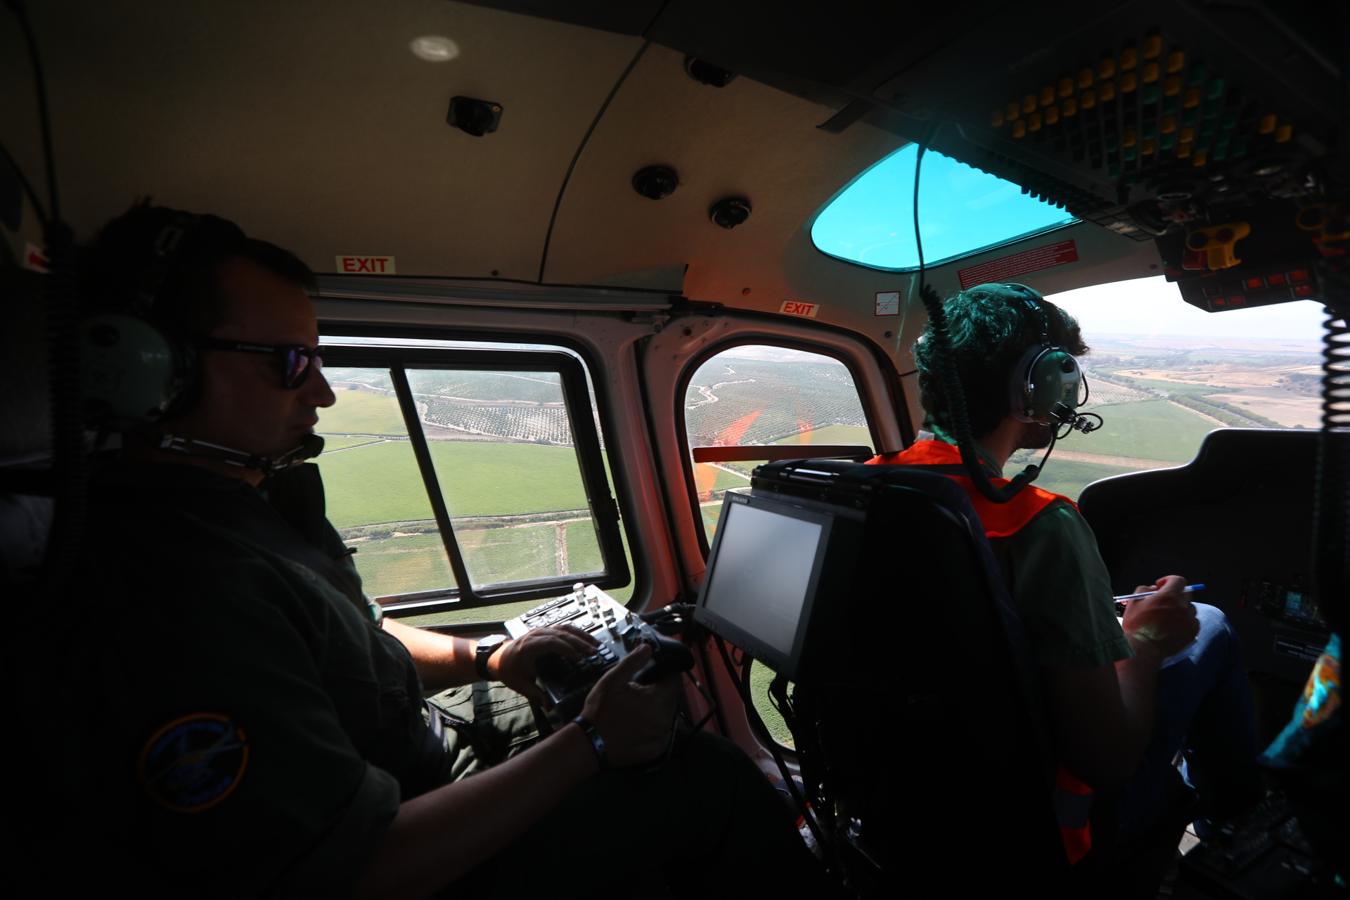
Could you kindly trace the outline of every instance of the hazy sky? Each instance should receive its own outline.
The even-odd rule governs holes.
[[[1081,289],[1054,295],[1050,299],[1077,318],[1090,344],[1093,334],[1122,334],[1146,336],[1188,336],[1212,338],[1303,340],[1316,344],[1322,332],[1323,306],[1309,301],[1297,301],[1269,306],[1215,313],[1207,313],[1183,301],[1175,285],[1158,276]]]

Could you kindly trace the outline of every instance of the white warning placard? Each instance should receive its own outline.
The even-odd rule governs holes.
[[[882,291],[875,294],[876,301],[875,316],[898,316],[900,312],[901,295],[899,291]]]

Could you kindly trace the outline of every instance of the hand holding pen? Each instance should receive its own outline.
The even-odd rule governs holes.
[[[1152,596],[1160,592],[1156,589],[1150,589],[1124,595],[1119,595],[1113,598],[1119,608],[1126,602]],[[1206,587],[1204,583],[1188,584],[1180,593],[1191,593],[1202,590]]]
[[[1158,580],[1152,588],[1140,586],[1135,593],[1116,598],[1118,608],[1123,607],[1122,625],[1127,639],[1137,656],[1152,657],[1160,661],[1184,649],[1196,636],[1199,626],[1194,607],[1185,595],[1199,589],[1202,585],[1187,587],[1185,579],[1176,575],[1168,575]]]

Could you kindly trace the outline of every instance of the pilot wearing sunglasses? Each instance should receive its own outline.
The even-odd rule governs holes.
[[[226,220],[140,206],[105,228],[86,262],[93,306],[119,305],[154,323],[193,365],[174,376],[157,421],[127,430],[120,455],[96,473],[81,582],[98,583],[97,600],[81,610],[85,638],[71,648],[76,683],[82,685],[80,729],[69,729],[80,824],[90,832],[75,845],[107,850],[98,878],[218,895],[426,895],[452,883],[477,896],[543,892],[575,853],[564,835],[579,824],[607,855],[607,874],[655,872],[676,853],[698,863],[685,868],[722,884],[795,889],[822,879],[772,787],[737,747],[699,734],[657,772],[608,771],[658,759],[669,748],[677,681],[643,685],[632,680],[651,653],[633,652],[598,682],[577,719],[474,777],[451,782],[449,756],[423,692],[489,679],[529,692],[537,660],[546,654],[582,657],[594,644],[584,633],[544,628],[481,655],[471,640],[419,630],[386,618],[364,594],[348,552],[324,515],[317,466],[289,464],[320,449],[312,431],[336,397],[323,375],[309,269],[281,248],[250,239]]]
[[[224,261],[217,270],[221,295],[231,298],[224,319],[211,335],[194,340],[199,356],[199,394],[192,408],[171,424],[175,433],[191,435],[197,439],[274,460],[293,450],[313,434],[319,419],[318,410],[334,405],[335,395],[324,377],[312,304],[304,288],[243,258]],[[237,476],[257,485],[265,472],[245,467],[237,472]]]

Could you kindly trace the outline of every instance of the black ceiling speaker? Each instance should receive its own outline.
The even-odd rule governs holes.
[[[700,83],[718,88],[724,87],[736,78],[735,73],[715,65],[703,59],[693,56],[687,56],[684,61],[684,68],[689,76]]]
[[[11,230],[17,230],[21,223],[22,203],[22,194],[20,177],[17,169],[10,164],[7,159],[0,158],[0,224]]]
[[[642,196],[652,200],[660,200],[672,194],[679,185],[678,173],[671,167],[663,165],[651,165],[638,170],[632,178],[632,185],[636,192]]]
[[[747,198],[739,197],[726,197],[715,202],[709,210],[711,220],[720,227],[730,229],[737,227],[747,220],[751,212],[751,205]]]
[[[471,135],[479,137],[497,130],[503,109],[499,103],[461,96],[456,96],[451,99],[447,117],[447,123]]]

